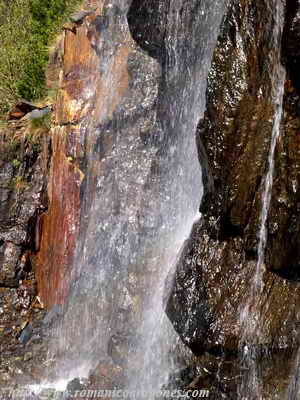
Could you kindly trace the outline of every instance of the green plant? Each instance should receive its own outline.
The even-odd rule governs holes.
[[[63,23],[77,5],[82,3],[82,0],[16,0],[12,1],[4,0],[0,0],[0,39],[1,43],[0,52],[1,61],[0,66],[0,115],[6,112],[17,99],[21,97],[30,100],[35,100],[45,96],[47,92],[45,84],[45,72],[48,61],[49,45],[59,31]]]
[[[26,139],[28,143],[30,143],[31,147],[33,151],[38,152],[41,150],[42,137],[46,135],[49,131],[51,128],[51,116],[52,115],[48,114],[42,117],[31,120],[26,135]]]
[[[12,166],[16,169],[18,169],[19,168],[21,164],[20,160],[16,159],[15,159],[13,160],[12,161]]]
[[[12,188],[21,191],[19,190],[24,190],[29,187],[28,183],[22,176],[18,175],[12,181],[12,185],[11,183]]]
[[[20,140],[18,140],[13,138],[11,139],[0,142],[0,160],[7,162],[11,162],[18,157],[20,150],[21,145]]]
[[[35,130],[36,129],[43,128],[49,130],[51,127],[51,117],[50,113],[39,118],[35,118],[31,120],[31,129]]]

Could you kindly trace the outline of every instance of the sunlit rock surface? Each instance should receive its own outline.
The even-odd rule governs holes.
[[[60,73],[60,88],[56,108],[56,126],[52,130],[52,157],[48,190],[50,208],[41,221],[43,228],[41,247],[38,257],[38,280],[41,297],[47,306],[64,302],[67,296],[70,284],[82,271],[71,269],[80,225],[82,237],[90,219],[89,213],[99,182],[99,168],[103,176],[113,169],[117,154],[113,153],[118,139],[115,132],[122,119],[123,138],[131,138],[133,143],[140,138],[146,149],[149,142],[153,141],[152,135],[156,135],[159,141],[159,131],[150,131],[155,121],[155,115],[151,110],[157,91],[160,73],[158,64],[139,49],[126,29],[124,11],[103,1],[86,4],[97,7],[83,19],[80,24],[74,24],[74,29],[65,30],[63,49],[63,68]],[[117,193],[111,193],[110,204],[102,204],[103,221],[111,208],[115,206],[117,214],[120,200]],[[144,154],[140,153],[140,165],[142,170]],[[112,182],[107,182],[107,194],[111,188]],[[130,144],[123,142],[124,150]],[[86,178],[86,168],[90,169]],[[118,151],[123,152],[120,145]],[[123,156],[119,154],[120,162]]]
[[[73,262],[76,242],[78,236],[80,217],[80,198],[81,184],[84,178],[85,152],[85,137],[88,121],[95,109],[95,99],[99,78],[98,72],[95,68],[95,61],[98,57],[91,46],[97,32],[95,27],[96,11],[84,17],[80,25],[74,24],[72,30],[65,30],[59,46],[55,51],[56,55],[50,68],[52,75],[48,76],[48,80],[59,79],[59,93],[55,109],[55,125],[51,130],[52,144],[52,155],[48,187],[49,209],[41,218],[42,236],[40,248],[37,259],[37,276],[40,296],[47,307],[57,304],[63,303],[67,296],[72,276],[71,266]],[[93,2],[86,5],[92,6]],[[59,71],[57,64],[61,67]]]

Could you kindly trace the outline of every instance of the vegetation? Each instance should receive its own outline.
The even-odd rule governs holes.
[[[48,51],[49,45],[61,27],[62,23],[74,9],[74,7],[82,2],[81,0],[0,0],[0,40],[1,42],[0,53],[1,62],[0,67],[0,114],[6,112],[11,105],[19,98],[24,98],[28,100],[36,100],[46,95],[45,80],[45,71],[48,61]]]
[[[0,161],[10,162],[14,169],[18,169],[22,163],[22,161],[26,152],[32,156],[36,156],[41,150],[44,138],[47,137],[48,133],[51,128],[51,114],[47,114],[42,117],[31,120],[27,120],[25,123],[17,125],[8,121],[0,121]]]
[[[40,147],[42,142],[42,138],[47,135],[51,128],[51,116],[52,115],[48,114],[42,117],[33,119],[30,123],[30,125],[27,130],[26,141],[30,144],[33,151],[40,151]]]
[[[20,175],[16,175],[18,176],[14,177],[11,183],[11,188],[20,191],[27,189],[29,185],[25,178]]]

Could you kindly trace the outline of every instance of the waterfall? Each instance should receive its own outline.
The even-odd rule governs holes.
[[[142,322],[140,340],[137,347],[139,354],[143,358],[137,373],[129,376],[129,386],[131,390],[148,392],[148,400],[154,399],[153,389],[161,389],[168,381],[170,372],[178,367],[174,359],[174,355],[179,338],[165,315],[163,308],[163,302],[166,278],[171,281],[175,271],[175,267],[185,240],[189,235],[194,222],[198,217],[198,209],[200,204],[202,193],[200,168],[195,139],[196,128],[199,120],[203,115],[205,107],[205,97],[207,77],[222,18],[226,8],[226,1],[215,1],[217,2],[191,0],[188,4],[183,0],[175,0],[170,2],[167,23],[166,45],[168,56],[168,63],[165,70],[165,82],[164,91],[160,106],[163,111],[161,119],[166,138],[161,149],[163,170],[162,182],[164,190],[166,186],[171,203],[167,202],[162,198],[160,202],[165,221],[169,225],[167,241],[171,247],[164,262],[157,267],[158,273],[156,277],[157,281],[152,287],[154,295],[152,300],[146,308],[145,317]],[[172,206],[174,218],[169,213]]]
[[[260,217],[260,226],[258,234],[258,257],[253,277],[250,286],[250,293],[240,312],[240,320],[242,332],[240,343],[242,366],[246,371],[245,375],[239,389],[239,399],[252,400],[262,399],[261,374],[259,367],[259,357],[263,349],[263,333],[261,330],[262,318],[261,320],[260,298],[263,292],[264,286],[263,279],[265,268],[265,253],[267,241],[267,222],[271,200],[274,174],[274,159],[276,146],[280,133],[280,127],[283,110],[283,103],[285,76],[285,70],[281,63],[281,40],[284,21],[284,13],[282,1],[276,1],[274,5],[275,13],[274,42],[274,46],[276,50],[274,64],[272,95],[274,106],[274,117],[270,147],[268,159],[268,168],[264,180],[264,187],[262,195],[262,205]]]
[[[77,273],[65,308],[63,322],[56,333],[57,337],[52,346],[52,352],[59,361],[55,371],[57,387],[76,376],[85,376],[101,362],[111,365],[112,359],[119,365],[126,365],[123,385],[131,389],[159,390],[166,381],[174,365],[169,353],[177,338],[164,314],[163,303],[165,281],[176,260],[197,216],[202,193],[201,175],[195,139],[196,125],[204,112],[206,81],[221,22],[226,6],[225,1],[172,0],[168,14],[166,41],[167,61],[164,67],[161,86],[145,106],[146,117],[155,120],[151,130],[160,132],[159,140],[153,141],[145,147],[139,135],[132,134],[129,129],[124,133],[124,111],[120,105],[118,116],[111,122],[103,120],[99,109],[97,121],[90,121],[86,129],[89,142],[97,143],[98,138],[105,133],[114,137],[114,145],[110,153],[103,158],[99,167],[99,156],[92,145],[88,155],[84,214],[75,264]],[[116,35],[106,38],[106,51],[101,67],[101,73],[106,86],[105,107],[112,101],[114,79],[110,62],[117,40],[129,40],[126,16],[128,8],[120,1],[114,0],[109,6],[117,5],[122,15],[114,19]],[[157,79],[158,69],[156,61],[149,59],[147,63],[147,79],[142,80],[145,87]],[[127,349],[116,354],[115,347],[117,342]],[[154,103],[158,104],[154,119],[151,115]],[[138,57],[146,57],[137,50],[134,54]]]
[[[164,312],[164,299],[166,295],[166,279],[170,280],[182,247],[198,215],[202,192],[202,179],[195,137],[197,125],[204,112],[207,77],[222,18],[226,9],[226,0],[189,0],[172,0],[169,6],[165,39],[167,56],[161,72],[158,63],[133,45],[129,33],[126,16],[130,5],[128,1],[116,0],[108,2],[113,34],[104,38],[105,43],[98,43],[98,52],[104,48],[99,69],[106,98],[96,103],[98,107],[85,128],[88,151],[80,238],[78,242],[72,285],[61,324],[54,333],[55,337],[50,348],[50,359],[56,359],[56,367],[48,374],[53,386],[61,389],[74,377],[85,377],[101,363],[107,367],[124,371],[116,385],[133,390],[149,391],[148,400],[155,397],[154,393],[166,384],[176,363],[172,353],[178,339]],[[133,81],[126,99],[122,100],[111,120],[106,119],[115,95],[114,53],[123,43],[130,44]],[[146,143],[130,124],[138,118],[151,122],[152,135]],[[98,144],[108,136],[114,143],[105,155],[99,156]],[[141,105],[135,103],[136,87],[148,95]],[[134,70],[135,63],[144,66],[142,71]],[[112,13],[117,5],[118,15]]]

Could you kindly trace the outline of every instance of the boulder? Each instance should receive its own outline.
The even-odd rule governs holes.
[[[52,110],[50,106],[47,106],[47,107],[40,109],[36,109],[27,114],[27,117],[31,120],[38,119],[42,118],[51,113]]]
[[[9,113],[8,116],[8,120],[17,120],[22,118],[27,114],[34,110],[38,110],[41,109],[41,108],[28,101],[24,100],[20,100],[13,108]]]
[[[74,23],[78,24],[82,23],[84,19],[88,16],[93,14],[95,10],[83,10],[72,14],[70,17],[70,21]]]

